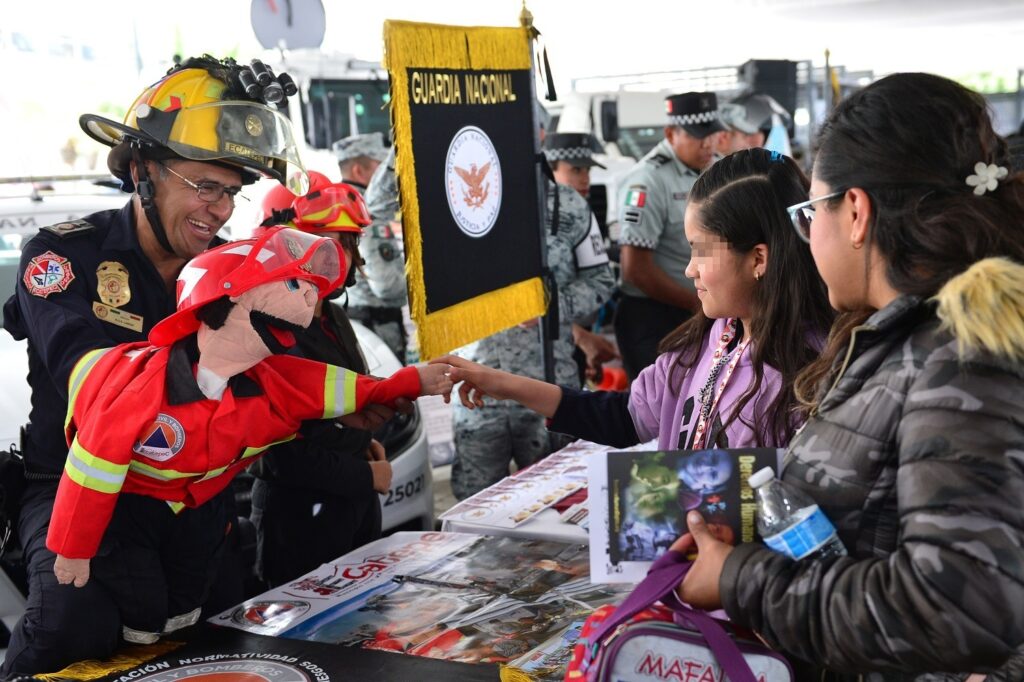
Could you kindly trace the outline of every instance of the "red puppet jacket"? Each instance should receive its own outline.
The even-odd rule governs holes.
[[[168,347],[152,347],[141,342],[93,351],[81,357],[69,380],[69,407],[65,427],[70,448],[54,506],[47,539],[48,549],[69,558],[91,558],[96,553],[121,491],[167,500],[175,511],[203,504],[224,489],[233,477],[270,446],[296,437],[303,420],[334,417],[360,411],[367,402],[391,405],[397,397],[416,398],[421,388],[416,368],[406,367],[388,379],[378,380],[331,365],[290,356],[274,355],[230,380],[220,401],[206,398],[199,390],[195,377],[197,353],[193,338]]]

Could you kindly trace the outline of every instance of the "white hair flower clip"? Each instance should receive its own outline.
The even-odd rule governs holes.
[[[974,174],[970,175],[966,178],[966,184],[970,186],[974,187],[973,193],[978,196],[982,196],[987,191],[995,191],[998,185],[998,181],[1008,176],[1008,171],[1006,167],[978,162],[974,168]]]

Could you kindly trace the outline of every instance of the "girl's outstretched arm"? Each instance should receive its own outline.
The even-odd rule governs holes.
[[[431,364],[442,363],[451,365],[450,378],[454,383],[462,382],[458,389],[459,397],[463,405],[470,409],[483,406],[483,398],[487,396],[500,400],[512,400],[548,418],[554,415],[562,399],[562,389],[556,385],[494,369],[454,355],[447,355],[431,360]]]

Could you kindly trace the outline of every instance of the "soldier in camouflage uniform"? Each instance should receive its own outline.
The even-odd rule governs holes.
[[[350,135],[335,141],[332,145],[332,151],[338,163],[339,169],[342,175],[342,181],[358,189],[361,195],[365,195],[367,187],[375,171],[387,157],[388,151],[384,144],[383,134],[379,132]]]
[[[703,609],[723,605],[732,621],[753,628],[798,665],[798,679],[860,681],[1024,680],[1024,293],[1024,176],[1006,174],[1006,144],[994,134],[984,98],[949,80],[925,74],[898,74],[876,82],[838,105],[823,128],[811,191],[813,212],[792,211],[799,232],[808,240],[834,306],[851,312],[818,363],[809,369],[804,387],[817,386],[811,419],[792,441],[784,462],[783,479],[808,494],[833,521],[850,556],[795,562],[756,543],[730,548],[709,537],[705,523],[689,523],[701,553],[681,587],[682,598]],[[683,536],[675,548],[688,551],[691,536]]]
[[[611,295],[614,281],[597,224],[592,220],[590,207],[582,197],[570,187],[547,183],[547,219],[545,227],[548,264],[558,286],[558,338],[554,340],[555,383],[580,388],[578,368],[573,356],[572,322],[592,313]],[[482,408],[469,410],[457,402],[454,407],[454,432],[456,455],[451,474],[452,489],[457,498],[463,499],[508,476],[510,460],[522,469],[569,442],[567,437],[548,433],[542,416],[512,401],[497,401],[487,398]],[[513,327],[460,349],[457,354],[487,366],[538,379],[545,379],[538,325],[534,322]],[[589,147],[581,148],[573,158],[578,163],[593,163]],[[544,153],[549,154],[555,149],[546,147]]]
[[[360,254],[364,262],[361,272],[356,272],[356,285],[349,289],[348,317],[362,323],[381,338],[395,354],[400,362],[406,363],[407,334],[404,327],[401,308],[407,303],[407,290],[403,244],[400,236],[395,233],[392,224],[399,212],[399,199],[395,169],[395,151],[392,145],[384,162],[378,166],[365,193],[366,202],[373,221],[370,227],[365,230],[359,246]]]

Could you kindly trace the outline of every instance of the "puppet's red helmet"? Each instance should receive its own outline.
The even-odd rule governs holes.
[[[335,183],[321,173],[310,171],[310,191],[302,196],[296,196],[282,186],[276,186],[269,191],[262,203],[263,218],[260,227],[283,225],[311,233],[328,232],[349,232],[360,235],[364,226],[370,225],[371,219],[364,200],[356,189],[345,183]]]
[[[177,278],[177,311],[160,322],[150,331],[149,340],[152,345],[165,346],[198,330],[200,323],[194,314],[199,308],[224,296],[237,296],[268,282],[299,279],[314,283],[321,299],[339,286],[347,270],[344,253],[337,241],[283,228],[268,230],[257,238],[230,242],[204,252],[188,262]]]

